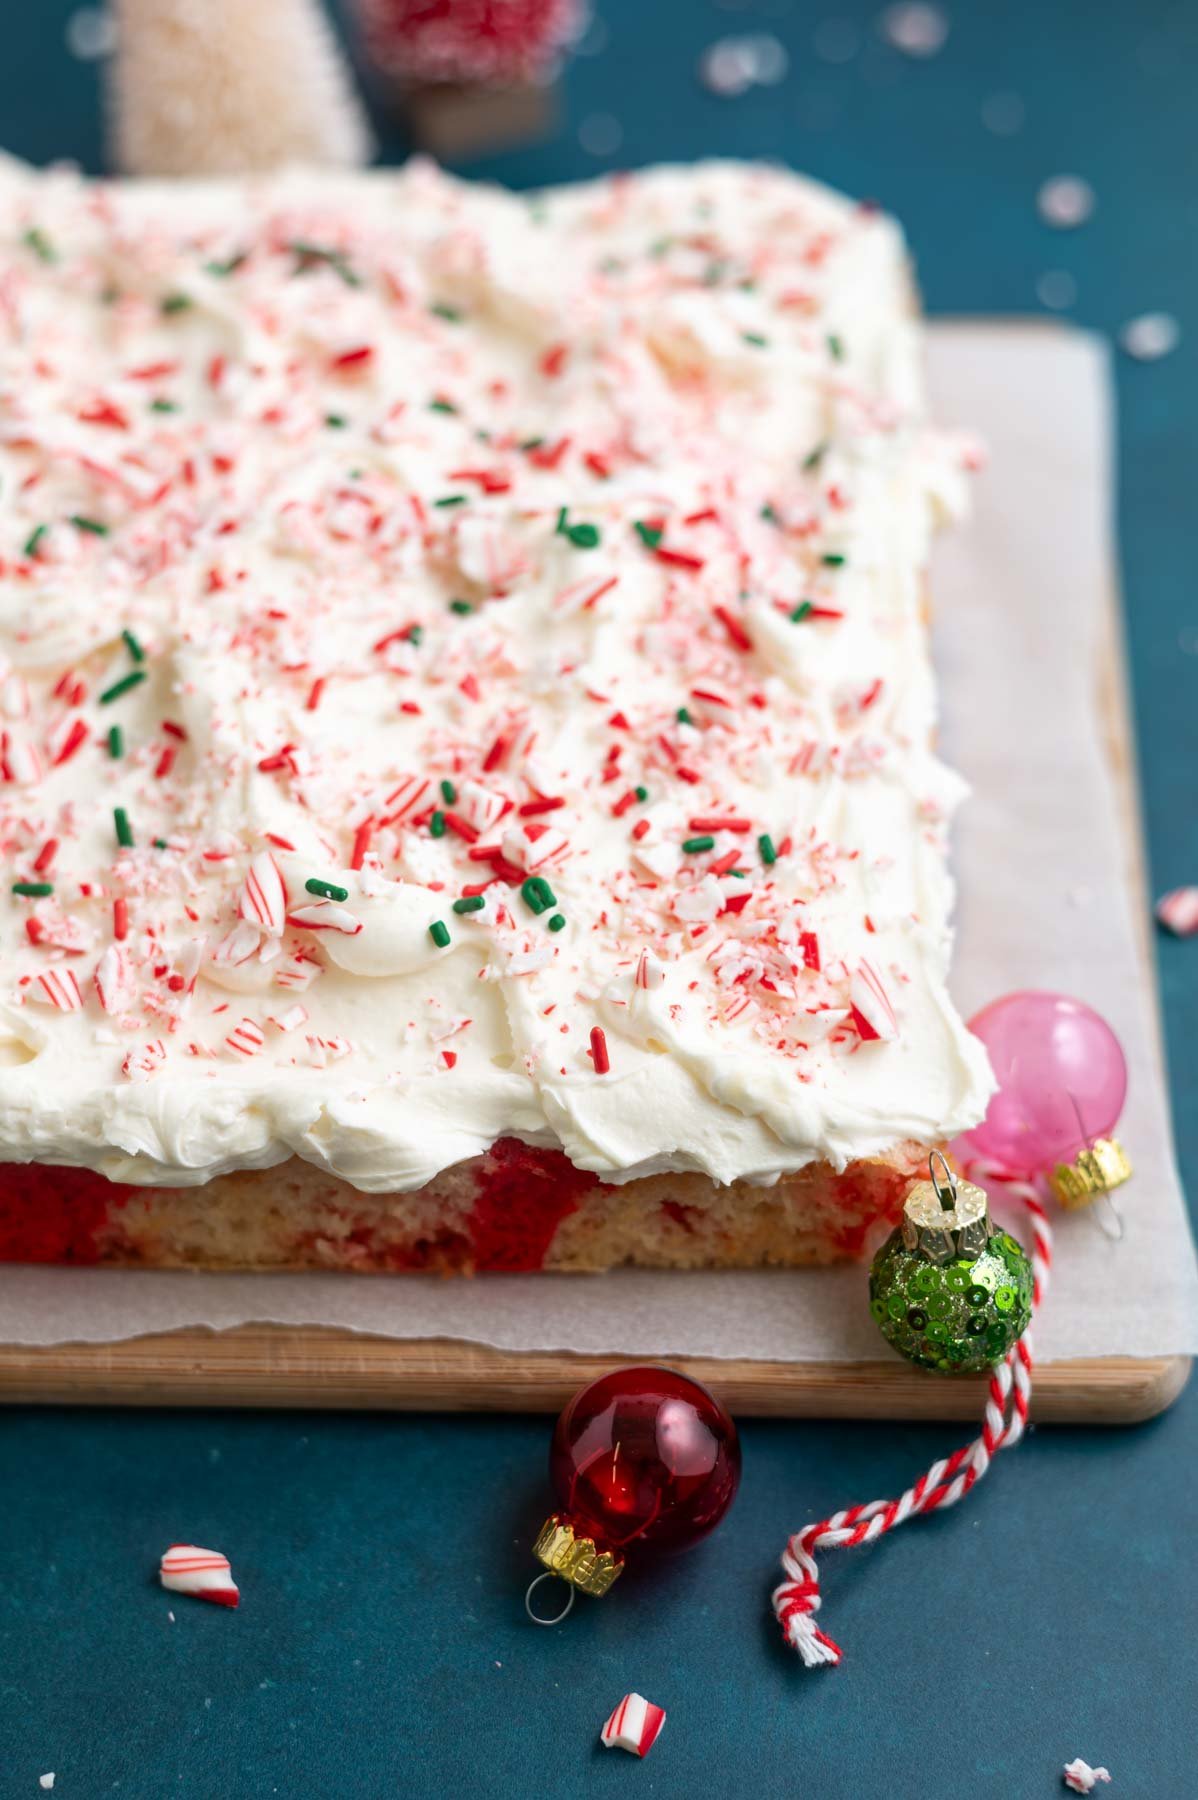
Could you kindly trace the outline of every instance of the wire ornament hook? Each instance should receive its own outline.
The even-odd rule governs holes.
[[[564,1580],[555,1571],[547,1569],[538,1575],[530,1582],[525,1595],[525,1606],[527,1615],[532,1622],[542,1627],[553,1627],[563,1622],[573,1609],[576,1597],[576,1589],[572,1583],[565,1583],[568,1591],[565,1604],[561,1611],[555,1615],[548,1617],[538,1614],[533,1608],[532,1597],[536,1589],[544,1582],[551,1580]]]
[[[954,1173],[942,1151],[935,1149],[930,1152],[928,1162],[930,1179],[941,1207],[946,1213],[955,1210],[957,1196],[957,1181]],[[943,1181],[938,1177],[936,1165],[938,1161],[943,1172]]]

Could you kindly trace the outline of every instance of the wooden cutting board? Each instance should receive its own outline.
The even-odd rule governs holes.
[[[195,1328],[108,1344],[77,1343],[41,1348],[0,1344],[0,1402],[438,1410],[555,1411],[582,1384],[626,1359],[561,1352],[515,1352],[457,1340],[397,1340],[320,1327],[249,1324],[218,1332]],[[980,1380],[930,1378],[895,1358],[865,1363],[798,1363],[671,1357],[670,1362],[716,1388],[732,1409],[746,1415],[977,1421],[985,1389]],[[1184,1356],[1075,1359],[1042,1365],[1036,1370],[1034,1416],[1038,1422],[1126,1424],[1149,1418],[1171,1404],[1187,1382],[1191,1360]],[[1113,589],[1108,610],[1109,631],[1095,696],[1121,804],[1137,915],[1144,923],[1144,967],[1151,969],[1147,899],[1120,609]]]
[[[0,1346],[0,1400],[12,1402],[424,1410],[557,1411],[575,1390],[622,1359],[548,1352],[520,1353],[449,1340],[401,1341],[314,1327],[248,1325],[220,1332],[189,1330],[103,1345],[77,1344],[44,1348]],[[900,1362],[791,1364],[738,1360],[670,1358],[671,1365],[714,1387],[732,1411],[745,1415],[977,1421],[983,1401],[983,1381],[928,1377]],[[1176,1356],[1147,1359],[1118,1358],[1060,1361],[1036,1371],[1034,1410],[1037,1422],[1128,1424],[1150,1417],[1173,1403],[1189,1376],[1189,1358]]]

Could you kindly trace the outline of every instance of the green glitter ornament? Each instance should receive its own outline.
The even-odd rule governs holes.
[[[1033,1282],[1030,1260],[1017,1240],[991,1223],[986,1192],[970,1183],[957,1181],[942,1154],[934,1151],[929,1161],[930,1179],[912,1188],[905,1201],[903,1222],[876,1252],[870,1274],[870,1309],[885,1339],[916,1365],[948,1373],[980,1373],[999,1363],[1027,1328],[1031,1317]]]

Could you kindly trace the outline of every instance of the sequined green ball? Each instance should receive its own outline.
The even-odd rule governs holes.
[[[1030,1322],[1033,1284],[1030,1261],[1020,1244],[1006,1232],[994,1233],[979,1256],[954,1257],[938,1266],[920,1251],[906,1248],[901,1230],[895,1230],[874,1256],[870,1277],[870,1307],[882,1334],[893,1347],[917,1365],[948,1373],[984,1372],[1002,1360]]]

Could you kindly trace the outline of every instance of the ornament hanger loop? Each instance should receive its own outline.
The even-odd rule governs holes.
[[[1097,1196],[1092,1209],[1093,1216],[1103,1234],[1112,1242],[1120,1242],[1125,1235],[1125,1225],[1122,1215],[1108,1192],[1103,1192]]]
[[[957,1184],[955,1175],[942,1152],[937,1149],[929,1154],[929,1172],[932,1184],[941,1207],[945,1212],[954,1210],[957,1198]],[[937,1162],[943,1172],[943,1181],[937,1174]]]
[[[526,1611],[530,1620],[540,1626],[551,1627],[563,1622],[574,1606],[576,1595],[576,1588],[570,1583],[565,1583],[567,1590],[567,1598],[561,1611],[552,1616],[542,1616],[533,1609],[532,1599],[534,1592],[543,1582],[563,1579],[551,1570],[546,1570],[534,1578],[526,1591],[525,1598]]]

